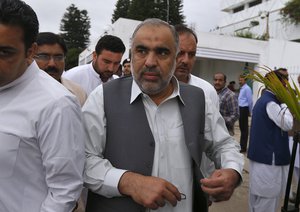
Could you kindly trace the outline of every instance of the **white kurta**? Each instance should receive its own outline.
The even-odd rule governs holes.
[[[191,74],[190,73],[190,78],[188,82],[188,84],[198,87],[202,89],[205,95],[206,99],[210,99],[212,108],[213,107],[216,107],[219,111],[219,97],[214,87],[208,82],[202,79]],[[214,172],[215,168],[215,166],[213,162],[204,154],[202,154],[201,167],[202,175],[203,173],[204,177],[208,177]]]
[[[78,84],[84,89],[88,96],[95,88],[103,83],[99,75],[94,69],[91,62],[90,64],[89,64],[87,64],[75,67],[65,72],[64,71],[63,77],[74,82]],[[117,74],[108,79],[111,80],[118,78]]]
[[[82,175],[84,163],[84,134],[81,121],[81,115],[79,103],[71,93],[58,82],[42,70],[40,70],[34,61],[22,76],[11,83],[0,88],[0,184],[0,211],[7,212],[69,212],[73,209],[82,189]]]

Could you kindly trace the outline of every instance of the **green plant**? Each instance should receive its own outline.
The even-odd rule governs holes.
[[[238,37],[246,38],[255,39],[256,35],[251,32],[247,30],[248,31],[239,31],[235,32],[235,36]]]
[[[280,13],[282,16],[284,21],[289,23],[298,24],[300,23],[300,0],[289,0],[285,5],[285,7],[281,9]]]
[[[285,84],[285,87],[282,83],[271,69],[265,66],[261,67],[258,68],[260,68],[268,72],[269,72],[269,74],[267,78],[263,76],[260,72],[253,70],[252,73],[247,75],[247,78],[261,83],[272,92],[274,93],[279,100],[287,105],[290,111],[299,122],[300,120],[300,104],[299,106],[300,98],[300,94],[299,90],[295,84],[296,83],[292,82],[292,87],[288,80],[284,80]]]
[[[247,31],[243,30],[244,31],[239,31],[235,32],[234,36],[238,37],[251,39],[262,40],[267,40],[264,35],[260,36],[257,35],[248,30]]]

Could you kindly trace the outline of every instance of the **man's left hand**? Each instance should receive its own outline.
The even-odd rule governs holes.
[[[215,170],[212,175],[208,178],[202,179],[200,181],[202,190],[213,198],[216,202],[229,200],[234,190],[237,186],[240,180],[240,176],[238,172],[232,169],[218,169],[220,170]]]

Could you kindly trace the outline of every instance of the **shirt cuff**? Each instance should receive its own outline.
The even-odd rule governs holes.
[[[236,171],[237,171],[237,172],[240,176],[240,181],[238,183],[239,186],[241,184],[243,180],[242,173],[244,163],[242,164],[238,164],[234,162],[228,162],[225,167],[222,167],[222,169],[232,169]]]
[[[103,187],[102,189],[103,191],[106,190],[105,194],[110,194],[105,196],[107,197],[111,197],[122,196],[119,191],[118,188],[119,181],[122,176],[127,170],[113,168],[109,170],[106,175],[103,183]]]
[[[283,104],[280,104],[281,109],[286,108],[287,108],[287,105],[285,103],[281,103]]]

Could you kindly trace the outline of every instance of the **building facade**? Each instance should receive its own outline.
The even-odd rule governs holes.
[[[296,42],[288,41],[284,39],[275,39],[271,38],[267,41],[248,39],[226,35],[221,35],[216,33],[196,31],[198,38],[196,57],[196,61],[192,73],[206,80],[211,83],[213,83],[213,75],[217,72],[224,72],[227,76],[227,82],[236,81],[237,87],[238,89],[238,83],[239,75],[254,70],[260,70],[259,67],[264,66],[270,67],[271,69],[275,68],[284,67],[288,69],[292,80],[297,81],[297,77],[300,73],[300,63],[299,59],[300,43]],[[131,37],[134,30],[141,21],[120,18],[105,31],[100,37],[106,34],[116,35],[122,39],[126,47],[126,51],[122,59],[128,58],[131,44]],[[89,63],[92,59],[92,53],[98,40],[96,40],[90,44],[88,48],[81,53],[79,57],[79,65]],[[257,83],[253,83],[254,102],[257,98],[261,89],[261,85]]]
[[[268,36],[268,38],[288,40],[291,41],[300,41],[300,26],[298,26],[284,22],[281,15],[280,16],[280,11],[285,5],[289,0],[223,0],[221,3],[221,9],[224,13],[224,17],[220,20],[219,25],[214,31],[220,34],[229,35],[244,34],[249,32],[253,34],[255,37]]]

